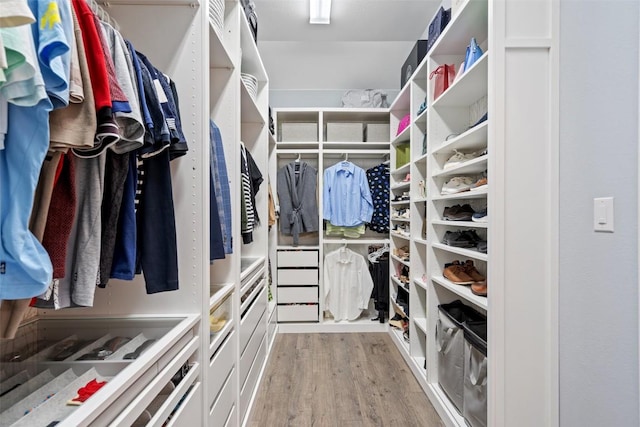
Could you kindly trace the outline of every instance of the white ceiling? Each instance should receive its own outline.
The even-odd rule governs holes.
[[[255,0],[258,19],[258,46],[269,76],[272,93],[279,91],[297,92],[318,90],[339,92],[348,89],[378,88],[383,89],[400,89],[400,68],[417,40],[422,38],[431,19],[443,0],[332,0],[331,23],[327,25],[309,25],[309,0]]]
[[[309,0],[255,0],[259,24],[259,40],[266,41],[391,41],[415,41],[424,31],[441,0],[332,0],[331,23],[328,25],[309,25]]]

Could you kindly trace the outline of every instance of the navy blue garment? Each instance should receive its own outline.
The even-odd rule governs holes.
[[[144,140],[144,146],[138,150],[142,157],[150,157],[160,152],[169,147],[170,143],[170,137],[169,130],[166,123],[164,114],[159,101],[150,72],[143,62],[139,61],[142,77],[145,101],[148,108],[151,119],[153,123],[153,127],[146,129]]]
[[[185,154],[188,150],[187,141],[182,129],[178,94],[175,82],[167,78],[169,85],[169,90],[171,95],[170,102],[174,112],[176,116],[176,126],[182,136],[182,140],[170,146],[170,159],[172,160]]]
[[[111,268],[111,278],[126,280],[133,280],[136,272],[136,241],[137,237],[136,224],[136,214],[135,201],[137,186],[137,157],[132,153],[129,157],[129,165],[128,172],[124,186],[122,201],[118,223],[118,229],[114,251],[113,260]]]
[[[367,178],[371,194],[373,205],[373,212],[371,220],[368,227],[373,231],[385,234],[389,232],[389,217],[390,201],[389,203],[390,192],[389,169],[387,165],[381,164],[366,171]]]
[[[187,152],[186,139],[182,131],[180,122],[170,86],[167,78],[153,66],[146,56],[138,52],[138,56],[140,60],[146,67],[150,74],[154,86],[158,91],[162,90],[162,93],[157,93],[159,102],[165,121],[170,133],[170,148],[173,153],[171,160],[179,155],[183,155]]]
[[[138,238],[137,272],[143,272],[148,294],[166,291],[177,290],[179,285],[176,229],[168,150],[164,150],[154,156],[143,159],[139,164],[138,177],[141,181],[141,185],[137,212]]]

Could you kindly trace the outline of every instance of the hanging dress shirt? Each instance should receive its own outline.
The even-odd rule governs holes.
[[[373,213],[373,203],[365,171],[347,160],[336,164],[326,169],[324,173],[323,200],[323,217],[335,226],[343,226],[350,227],[357,226],[370,221]]]
[[[364,257],[345,247],[332,252],[326,255],[324,263],[324,300],[326,309],[330,311],[336,321],[345,320],[354,320],[358,318],[363,310],[367,308],[373,288],[373,283],[367,263]]]

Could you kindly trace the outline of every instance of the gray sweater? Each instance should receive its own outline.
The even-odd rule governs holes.
[[[277,175],[277,190],[280,208],[280,229],[282,233],[293,236],[293,245],[297,246],[299,242],[298,237],[301,232],[315,232],[319,230],[319,214],[316,197],[317,175],[317,170],[307,163],[303,162],[292,162],[279,169]]]

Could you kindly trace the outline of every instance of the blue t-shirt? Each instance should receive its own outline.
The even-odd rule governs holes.
[[[31,86],[32,98],[37,101],[26,106],[19,106],[9,102],[9,124],[5,142],[5,149],[0,151],[0,299],[13,299],[30,298],[41,294],[47,289],[52,278],[53,268],[48,254],[41,244],[29,230],[28,225],[39,175],[49,144],[49,130],[48,117],[53,105],[44,91],[45,85],[40,69],[41,65],[40,61],[33,61],[34,77],[27,81]],[[34,40],[31,32],[27,31],[24,47],[26,57],[35,57],[37,52],[44,52],[40,48],[39,40]],[[39,58],[47,63],[51,63],[49,56]],[[44,53],[55,54],[56,50],[45,50]],[[39,19],[33,26],[42,24]],[[34,13],[40,20],[42,15]]]
[[[67,106],[69,101],[69,91],[71,47],[74,42],[73,23],[70,2],[62,0],[29,0],[28,4],[37,20],[32,26],[33,35],[37,48],[37,52],[41,70],[47,91],[55,109]]]

